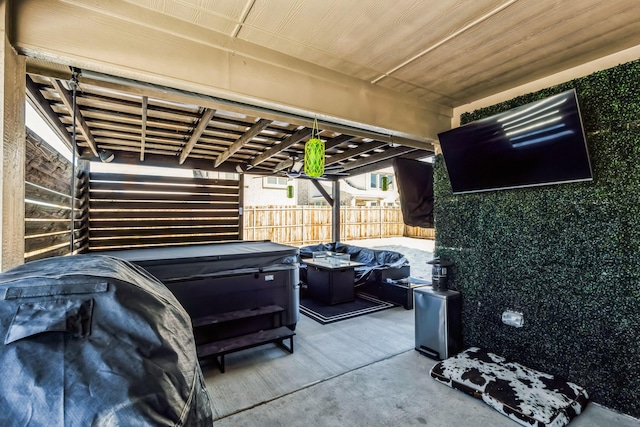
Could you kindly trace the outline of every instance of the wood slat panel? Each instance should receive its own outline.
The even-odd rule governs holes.
[[[148,218],[167,220],[174,220],[179,221],[188,220],[194,218],[223,218],[230,217],[237,218],[237,212],[231,211],[199,211],[183,212],[169,211],[147,210],[136,210],[132,211],[91,211],[91,221],[97,220],[122,219],[128,219],[132,221]]]
[[[148,209],[163,210],[172,210],[181,212],[215,210],[238,210],[239,204],[235,203],[216,202],[204,203],[197,202],[191,203],[187,201],[183,202],[143,202],[122,200],[106,201],[95,201],[91,200],[89,206],[89,210],[100,210],[104,211],[121,210],[141,210]]]
[[[71,253],[69,248],[70,244],[68,241],[67,243],[63,243],[56,247],[45,248],[43,252],[33,253],[34,254],[25,253],[25,262],[35,261],[35,260],[47,258],[57,256],[63,256]]]
[[[238,180],[226,180],[220,179],[198,178],[175,177],[167,176],[141,175],[118,174],[98,173],[90,173],[90,179],[92,184],[91,187],[93,190],[93,186],[96,181],[104,181],[116,183],[121,183],[125,182],[137,184],[145,183],[150,185],[171,184],[179,186],[213,187],[218,186],[238,188]]]
[[[226,226],[198,227],[182,227],[160,228],[150,228],[146,229],[132,228],[110,229],[96,229],[90,228],[89,233],[91,239],[109,238],[113,237],[132,236],[144,237],[155,236],[182,235],[217,234],[228,234],[237,233],[238,226],[237,222]]]
[[[174,186],[148,185],[145,183],[136,183],[132,182],[124,183],[91,182],[91,192],[108,191],[112,191],[123,192],[121,191],[148,193],[153,192],[192,194],[225,194],[234,195],[238,194],[238,187],[233,187],[211,186],[210,187],[180,186],[176,185]]]
[[[70,245],[70,235],[68,231],[66,233],[40,237],[30,238],[25,239],[25,252],[28,253],[42,249],[57,247],[63,244]],[[81,233],[77,231],[74,234],[76,239],[81,238]]]
[[[25,198],[42,202],[48,203],[59,206],[70,206],[71,202],[71,198],[68,194],[66,195],[39,185],[26,181],[25,184]]]
[[[70,220],[65,219],[63,220],[53,220],[49,219],[41,221],[35,221],[27,219],[25,222],[25,237],[43,234],[62,232],[68,232],[70,225]]]
[[[144,247],[191,244],[218,241],[238,240],[240,236],[240,188],[238,180],[225,180],[202,178],[93,173],[90,175],[89,228],[89,250],[130,247]]]
[[[177,226],[174,218],[159,220],[140,218],[134,221],[127,218],[111,218],[108,220],[98,220],[92,219],[90,223],[90,227],[97,230],[107,228],[117,229],[120,228],[133,228],[156,227],[165,228],[174,226],[203,227],[208,227],[234,225],[238,226],[238,219],[234,217],[229,218],[217,219],[203,219],[199,218],[191,219],[182,218]]]
[[[113,239],[105,241],[90,241],[89,251],[96,250],[104,250],[128,247],[156,247],[186,245],[209,243],[228,241],[234,241],[239,239],[238,233],[231,233],[215,235],[202,236],[196,241],[182,237],[169,237],[157,238],[159,237],[147,238]]]
[[[144,200],[156,202],[162,201],[173,202],[177,202],[182,201],[191,203],[195,202],[208,203],[215,203],[211,200],[215,197],[215,202],[232,203],[238,203],[238,194],[201,194],[179,193],[167,193],[133,192],[102,192],[92,191],[90,198],[93,201],[106,200],[129,201],[137,200],[139,201]]]

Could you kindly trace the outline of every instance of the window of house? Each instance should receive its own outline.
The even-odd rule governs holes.
[[[373,172],[370,176],[370,188],[374,189],[378,188],[378,179],[380,174],[374,173]]]
[[[222,175],[222,179],[229,180],[239,180],[239,175],[236,173],[223,173]]]
[[[285,177],[278,177],[270,176],[268,177],[264,177],[263,180],[263,188],[286,188],[287,186],[288,179]]]
[[[393,174],[372,173],[370,174],[369,187],[371,189],[382,189],[382,183],[383,177],[387,176],[388,184],[388,189],[393,189]]]

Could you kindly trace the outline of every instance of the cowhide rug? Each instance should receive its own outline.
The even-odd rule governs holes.
[[[472,347],[455,356],[437,363],[430,371],[432,377],[442,383],[481,399],[498,411],[524,426],[558,427],[567,425],[573,418],[581,413],[588,402],[588,395],[585,389],[561,378],[531,369],[517,363],[509,362],[504,358],[476,347]]]

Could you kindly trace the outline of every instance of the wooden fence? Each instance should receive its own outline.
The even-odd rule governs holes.
[[[71,241],[70,237],[72,209],[70,192],[71,184],[71,163],[34,133],[27,128],[25,158],[25,262],[60,255],[71,254]],[[87,242],[86,200],[87,192],[87,178],[85,172],[79,167],[76,182],[76,196],[74,222],[74,252],[83,250]]]
[[[323,206],[245,206],[244,211],[244,240],[269,240],[280,243],[294,245],[304,245],[320,243],[326,243],[331,241],[331,208]],[[407,226],[403,222],[402,214],[400,208],[394,207],[346,207],[341,207],[340,237],[342,241],[405,236],[426,239],[434,239],[434,230]]]

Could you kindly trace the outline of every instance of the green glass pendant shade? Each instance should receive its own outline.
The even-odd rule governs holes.
[[[323,175],[325,163],[325,144],[320,138],[313,138],[308,140],[305,145],[304,166],[305,174],[310,177],[319,177]]]

